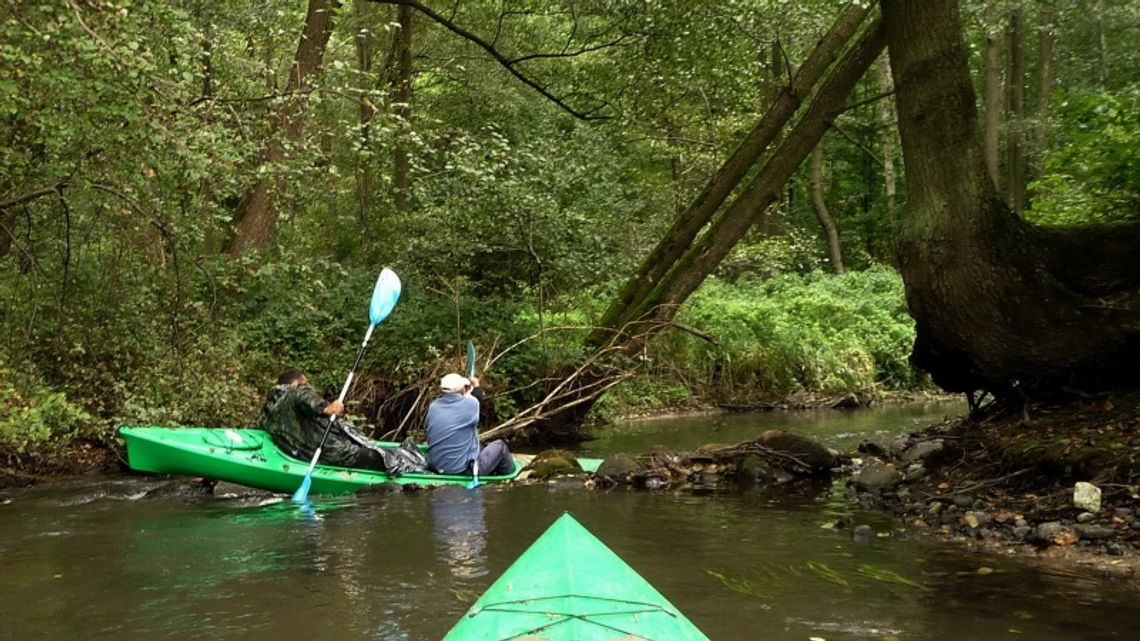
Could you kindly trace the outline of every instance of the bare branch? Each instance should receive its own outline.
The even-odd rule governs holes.
[[[66,187],[70,186],[69,179],[63,179],[51,185],[28,192],[4,201],[0,201],[0,210],[6,210],[42,197],[53,194]]]
[[[604,102],[586,111],[581,111],[572,107],[545,87],[519,70],[515,65],[515,61],[508,58],[498,51],[493,44],[466,30],[417,0],[369,0],[376,3],[410,6],[450,31],[464,39],[477,45],[520,81],[527,85],[568,113],[582,120],[596,120],[609,119],[609,116],[591,115],[608,104]]]

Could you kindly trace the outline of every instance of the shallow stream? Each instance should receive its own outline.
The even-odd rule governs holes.
[[[352,641],[358,639],[433,641],[441,638],[479,594],[561,513],[567,510],[651,582],[716,641],[896,639],[902,641],[1073,640],[1136,639],[1140,595],[1113,581],[1050,571],[1022,560],[972,554],[952,545],[906,538],[885,516],[855,512],[838,492],[826,487],[792,493],[760,489],[710,496],[618,490],[607,492],[544,486],[458,488],[320,499],[310,515],[286,501],[266,504],[264,499],[138,498],[161,480],[126,476],[54,483],[0,493],[0,639],[152,641],[163,639]],[[775,413],[658,420],[618,426],[582,448],[591,455],[643,451],[657,444],[686,449],[706,442],[735,443],[770,428],[794,429],[846,450],[868,434],[899,434],[939,420],[957,407],[918,406],[854,412]],[[872,525],[880,535],[868,544],[853,541],[849,530],[822,527],[842,518]]]

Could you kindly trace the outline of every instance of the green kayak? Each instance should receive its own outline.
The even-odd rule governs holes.
[[[164,474],[197,476],[225,481],[276,492],[291,493],[299,488],[309,463],[286,455],[274,445],[268,433],[251,429],[132,426],[124,426],[119,431],[126,443],[128,463],[133,470]],[[472,480],[470,476],[436,474],[429,472],[392,476],[384,472],[319,465],[313,471],[311,492],[317,494],[351,493],[369,485],[384,483],[431,485],[466,485]],[[479,477],[480,483],[510,480],[517,476],[522,467],[517,459],[515,470],[509,475]],[[395,442],[377,442],[382,447],[399,447]],[[584,467],[596,461],[586,460]]]
[[[634,570],[568,514],[563,514],[495,581],[445,637],[442,641],[708,641],[707,637]]]

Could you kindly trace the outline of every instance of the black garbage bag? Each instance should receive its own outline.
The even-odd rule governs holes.
[[[358,445],[376,452],[382,458],[386,472],[393,476],[414,472],[422,472],[429,471],[426,458],[411,438],[407,438],[397,447],[380,447],[373,441],[363,436],[352,423],[338,419],[336,424],[342,432]]]
[[[377,448],[384,460],[386,469],[389,474],[396,476],[411,472],[424,472],[428,470],[427,460],[425,456],[410,438],[406,438],[398,448]]]

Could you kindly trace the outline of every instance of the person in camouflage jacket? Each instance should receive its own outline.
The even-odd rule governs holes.
[[[308,382],[304,374],[296,368],[288,368],[279,377],[276,385],[270,389],[254,427],[268,432],[277,446],[286,454],[303,461],[310,460],[319,445],[330,416],[341,416],[345,407],[338,399],[328,403]],[[385,470],[384,458],[376,450],[360,444],[351,436],[357,433],[349,423],[336,418],[336,423],[330,431],[321,451],[320,463],[339,466],[379,470]]]

